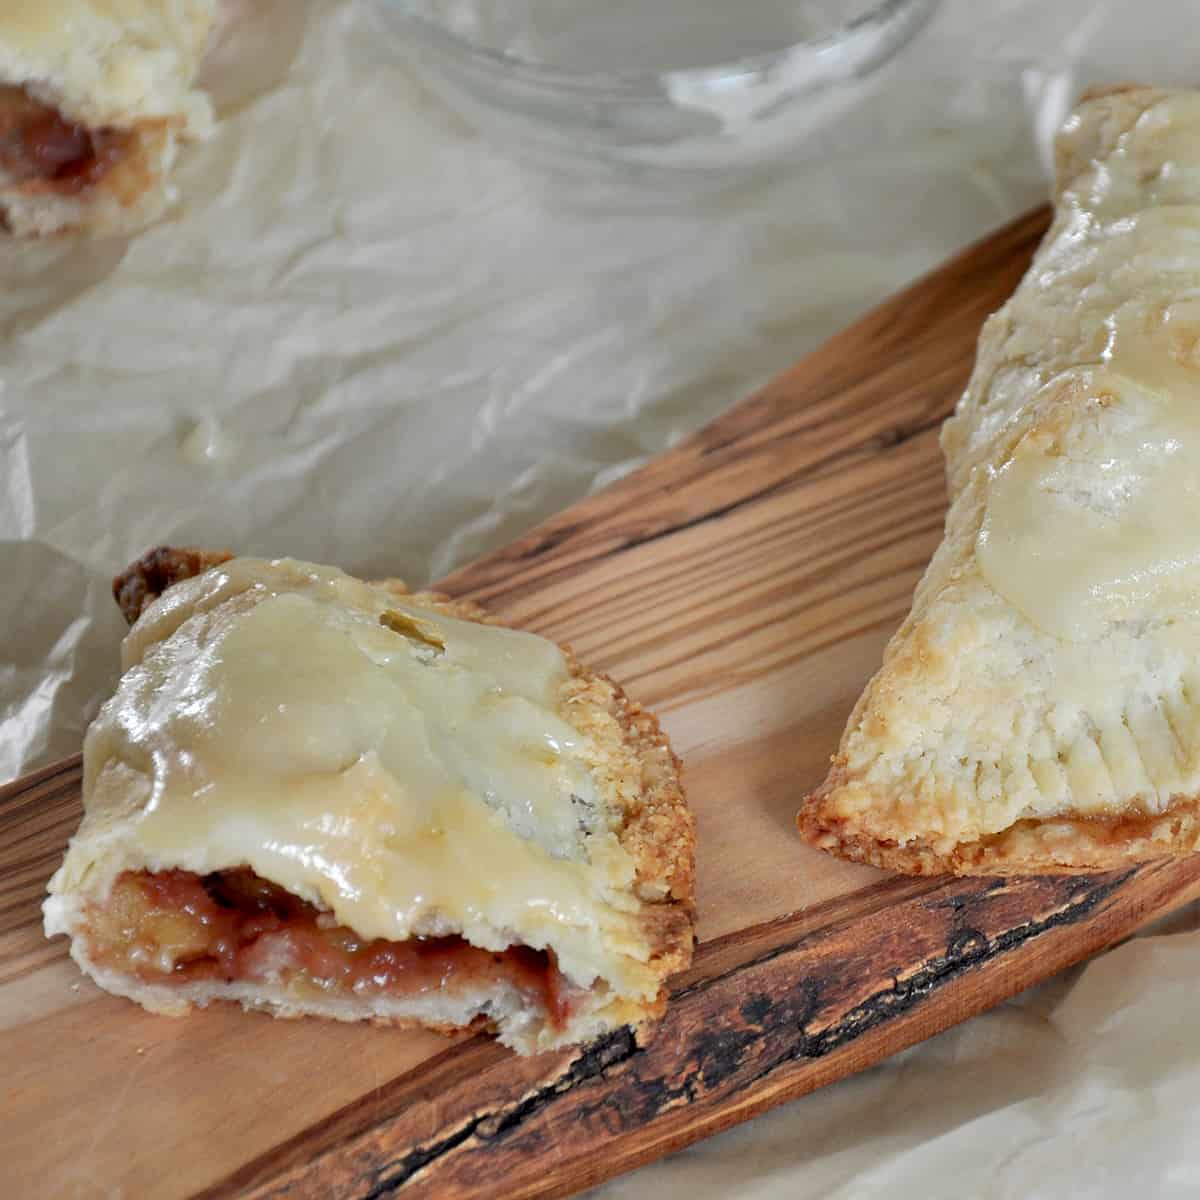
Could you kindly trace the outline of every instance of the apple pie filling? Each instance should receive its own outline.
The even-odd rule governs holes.
[[[69,120],[54,108],[37,99],[21,87],[0,84],[0,170],[9,185],[23,185],[30,190],[74,194],[100,181],[128,150],[134,134],[111,128],[90,129]]]
[[[496,953],[474,946],[457,936],[418,937],[400,941],[362,938],[327,913],[244,867],[203,876],[182,870],[125,872],[116,879],[106,904],[93,906],[89,914],[89,941],[96,964],[131,974],[144,982],[181,984],[205,981],[305,984],[351,995],[410,997],[429,992],[476,992],[507,984],[545,1012],[550,1023],[560,1029],[569,1017],[573,987],[558,970],[552,953],[517,945]]]

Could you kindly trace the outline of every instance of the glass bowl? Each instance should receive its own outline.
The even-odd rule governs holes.
[[[920,30],[935,9],[938,0],[428,0],[377,0],[382,21],[399,35],[397,42],[426,82],[469,121],[528,154],[561,162],[656,170],[686,168],[704,171],[767,162],[862,99],[878,70]]]

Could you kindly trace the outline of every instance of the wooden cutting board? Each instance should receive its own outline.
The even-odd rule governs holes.
[[[660,716],[684,762],[699,835],[700,946],[694,968],[676,983],[670,1013],[647,1050],[621,1032],[586,1049],[521,1060],[493,1043],[210,1010],[181,1020],[152,1017],[83,981],[59,940],[48,944],[39,932],[42,890],[80,816],[77,758],[0,791],[0,1196],[210,1197],[559,1196],[574,1192],[871,1064],[960,1020],[1114,941],[1168,907],[1200,894],[1200,859],[1088,877],[958,881],[904,879],[838,862],[800,844],[792,820],[803,793],[819,781],[850,708],[907,608],[912,589],[940,536],[945,500],[937,430],[965,384],[981,320],[1013,291],[1047,222],[1041,211],[986,239],[867,317],[671,453],[444,582],[448,591],[477,599],[517,623],[572,643],[582,659],[608,671]]]

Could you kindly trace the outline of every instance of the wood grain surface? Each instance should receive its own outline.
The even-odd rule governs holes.
[[[971,1015],[1111,942],[1200,890],[1200,860],[1087,877],[952,881],[902,879],[820,855],[798,842],[792,820],[802,794],[819,780],[851,706],[908,606],[912,588],[940,535],[945,499],[936,431],[966,382],[981,321],[1013,290],[1047,222],[1039,211],[982,242],[871,314],[675,450],[444,582],[446,590],[478,600],[517,623],[565,641],[658,712],[686,766],[689,798],[697,814],[701,944],[693,969],[675,983],[669,1016],[646,1048],[622,1032],[590,1047],[521,1060],[491,1042],[308,1021],[286,1022],[218,1007],[180,1020],[153,1017],[94,988],[39,930],[43,887],[80,815],[77,757],[0,791],[0,1196],[539,1197],[567,1195],[868,1065]]]

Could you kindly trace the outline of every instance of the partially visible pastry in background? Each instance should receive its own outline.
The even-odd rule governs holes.
[[[1200,93],[1125,86],[1091,93],[1068,118],[1056,142],[1055,220],[1015,295],[984,326],[971,382],[942,433],[951,503],[942,543],[917,588],[911,613],[885,650],[883,664],[851,715],[829,775],[799,813],[800,831],[812,845],[852,859],[911,873],[1008,874],[1102,870],[1200,851],[1200,531],[1195,522],[1200,489]]]
[[[674,754],[655,720],[612,683],[548,640],[501,626],[472,605],[387,582],[367,584],[332,568],[161,547],[114,580],[114,593],[133,626],[123,645],[124,677],[90,728],[84,746],[84,818],[45,902],[47,934],[68,933],[74,958],[102,987],[164,1014],[223,999],[285,1017],[307,1015],[454,1030],[485,1027],[524,1054],[583,1041],[628,1024],[646,1030],[664,1010],[667,977],[690,964],[693,940],[694,836]]]
[[[16,236],[37,236],[74,231],[108,234],[130,233],[162,214],[175,198],[168,176],[181,141],[208,136],[213,122],[210,102],[192,86],[213,25],[216,0],[0,0],[0,221]]]

